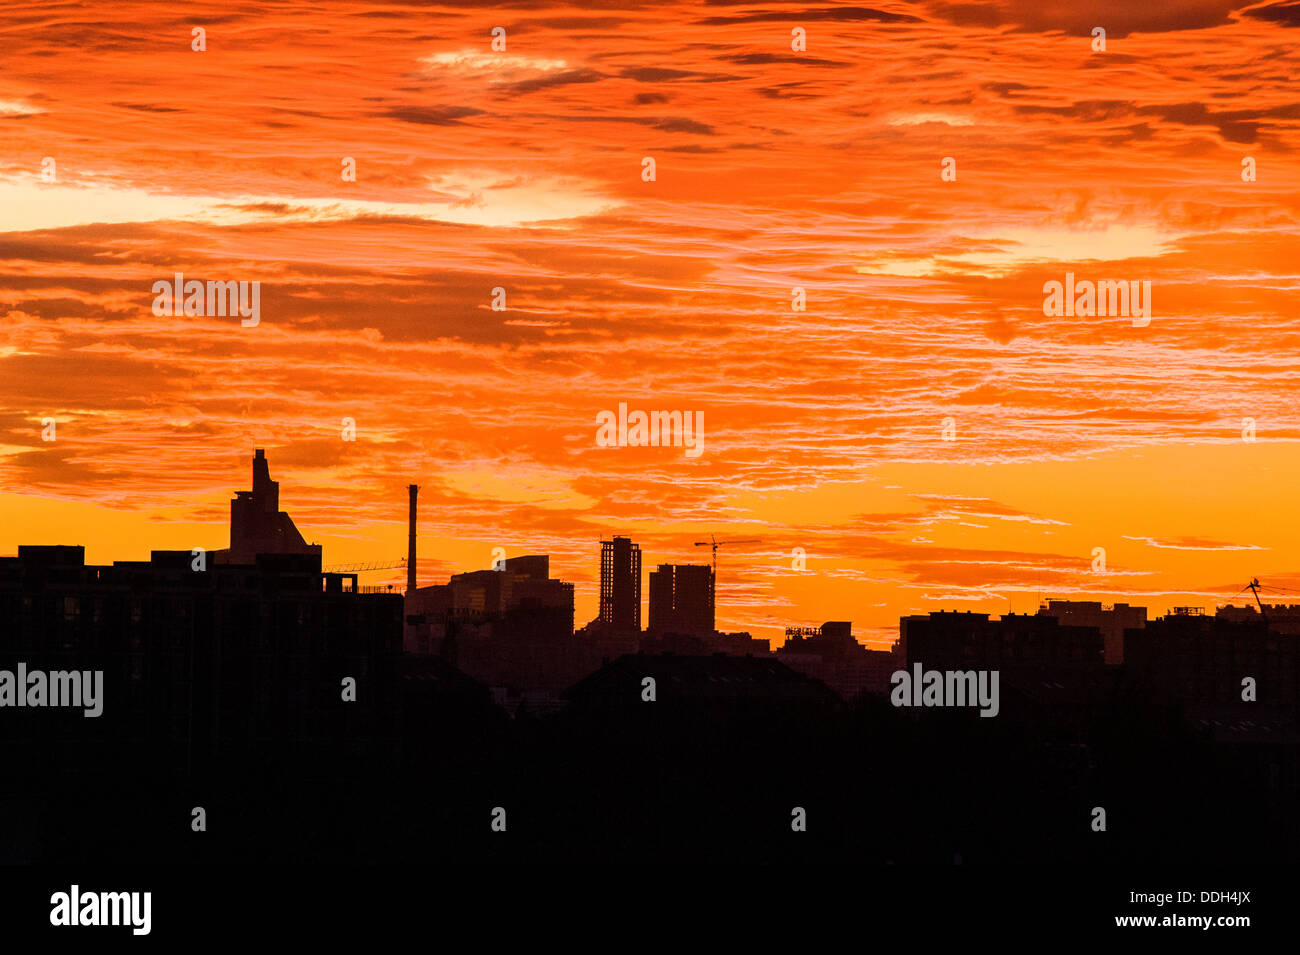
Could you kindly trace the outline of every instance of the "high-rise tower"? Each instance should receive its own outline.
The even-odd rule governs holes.
[[[639,546],[626,537],[614,537],[612,541],[601,541],[601,583],[599,619],[615,631],[641,632],[641,554]]]
[[[710,635],[715,629],[715,602],[713,569],[708,565],[675,565],[663,564],[649,574],[649,629],[657,633],[671,632],[699,635]]]

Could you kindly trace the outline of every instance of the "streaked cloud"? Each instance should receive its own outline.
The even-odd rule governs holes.
[[[883,641],[902,613],[939,602],[987,612],[1034,610],[1041,596],[1128,600],[1153,607],[1229,599],[1249,574],[1281,587],[1296,579],[1300,518],[1286,506],[1300,461],[1300,332],[1295,323],[1300,114],[1292,5],[1217,2],[963,3],[642,5],[610,12],[579,6],[396,7],[375,18],[354,3],[248,11],[198,3],[186,15],[210,20],[208,54],[195,54],[153,3],[84,4],[73,25],[59,6],[35,4],[5,27],[0,208],[0,554],[24,542],[85,540],[94,560],[146,556],[150,546],[221,545],[231,492],[245,483],[250,448],[268,447],[286,506],[336,563],[404,554],[405,484],[424,486],[427,567],[442,572],[488,566],[492,547],[552,554],[554,570],[577,584],[580,620],[594,613],[599,538],[632,532],[652,562],[701,562],[707,534],[763,541],[719,555],[720,621],[778,638],[784,626],[842,619]],[[594,415],[617,405],[704,412],[707,453],[695,461],[663,448],[595,449]],[[1152,281],[1152,324],[1043,316],[1043,282],[1078,276]],[[263,322],[152,316],[150,285],[179,271],[203,279],[261,281]],[[1109,51],[1093,55],[1087,32],[1106,25]],[[491,51],[491,27],[507,26],[509,53]],[[357,442],[338,439],[343,416],[357,420]],[[940,180],[941,158],[956,158],[957,181]],[[1256,183],[1239,178],[1246,155],[1259,163]],[[1093,548],[1107,549],[1107,573],[1091,571]],[[807,51],[790,49],[795,25],[807,27]],[[58,421],[58,441],[41,442],[45,417]],[[57,181],[41,181],[43,158],[57,160]],[[791,568],[794,547],[807,552],[807,572]]]

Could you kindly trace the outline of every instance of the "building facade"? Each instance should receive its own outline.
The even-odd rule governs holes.
[[[639,546],[626,537],[615,537],[611,540],[601,542],[601,580],[598,618],[609,630],[638,633],[641,629],[641,552]]]

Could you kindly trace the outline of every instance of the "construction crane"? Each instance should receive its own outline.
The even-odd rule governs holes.
[[[713,574],[716,581],[716,561],[717,550],[719,546],[735,544],[762,543],[757,539],[742,539],[717,541],[712,534],[709,541],[694,542],[694,546],[710,546],[712,550]]]
[[[322,572],[331,573],[356,573],[403,568],[407,566],[407,561],[404,557],[394,562],[377,562],[336,565],[324,568]]]

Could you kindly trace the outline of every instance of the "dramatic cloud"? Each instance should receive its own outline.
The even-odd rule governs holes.
[[[719,552],[719,622],[779,640],[783,627],[843,618],[879,639],[903,615],[943,605],[1029,612],[1047,595],[1129,600],[1155,608],[1227,599],[1248,580],[1298,581],[1293,480],[1300,462],[1300,327],[1296,323],[1300,147],[1296,5],[1196,0],[792,5],[749,0],[700,4],[498,4],[187,6],[183,18],[154,3],[25,6],[4,19],[0,114],[0,554],[27,542],[87,543],[92,560],[145,557],[153,546],[221,546],[229,494],[246,483],[251,449],[266,446],[287,507],[334,564],[404,554],[405,484],[421,483],[427,573],[488,567],[493,549],[551,553],[554,571],[577,584],[579,622],[594,615],[599,538],[628,532],[654,563],[704,561],[707,534],[762,542]],[[694,458],[673,447],[596,447],[596,415],[623,402],[633,409],[703,412],[705,453]],[[259,282],[261,318],[153,315],[154,284],[179,274],[203,281]],[[1045,284],[1149,281],[1151,315],[1047,314]],[[207,52],[191,50],[190,23],[206,25]],[[1092,52],[1094,27],[1107,30],[1107,51]],[[505,24],[506,49],[492,48],[492,28]]]

